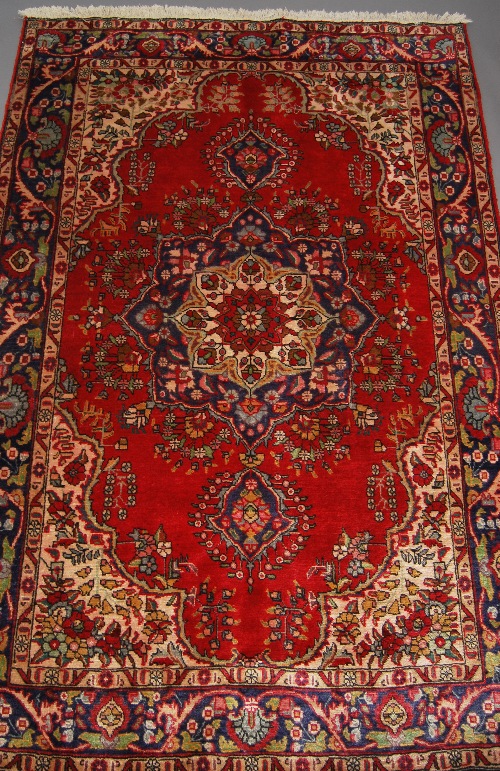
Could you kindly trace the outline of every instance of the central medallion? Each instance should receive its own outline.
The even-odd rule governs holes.
[[[288,375],[313,368],[315,354],[315,340],[332,318],[312,299],[312,287],[307,275],[288,269],[276,269],[264,260],[249,253],[229,268],[214,268],[196,273],[193,277],[189,299],[178,311],[173,319],[189,340],[188,348],[192,367],[213,374],[222,374],[250,391],[271,381],[280,375]]]
[[[151,285],[124,312],[123,319],[150,357],[152,402],[165,406],[181,405],[197,413],[208,407],[214,416],[226,422],[250,447],[268,435],[274,424],[298,409],[306,411],[349,403],[352,356],[369,330],[377,323],[376,315],[350,284],[341,240],[330,238],[291,238],[289,233],[274,226],[267,214],[250,207],[210,236],[170,236],[161,242]]]

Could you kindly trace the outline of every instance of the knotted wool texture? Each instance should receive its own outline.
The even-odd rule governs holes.
[[[1,144],[0,554],[0,768],[41,771],[398,771],[499,768],[500,677],[499,402],[498,312],[494,310],[500,287],[496,215],[479,101],[464,24],[434,21],[140,19],[91,17],[26,19]]]

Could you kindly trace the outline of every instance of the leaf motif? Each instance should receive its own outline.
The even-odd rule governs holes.
[[[286,751],[288,741],[287,737],[284,737],[280,740],[274,740],[268,743],[264,748],[266,752],[275,753],[273,752],[280,753]]]
[[[304,744],[303,751],[304,753],[315,752],[325,752],[327,748],[326,747],[326,743],[327,735],[326,731],[322,730],[315,738],[315,740]]]
[[[182,750],[188,751],[196,753],[202,753],[202,746],[201,742],[197,742],[193,740],[191,736],[187,731],[183,731],[181,735],[181,746]]]
[[[220,752],[231,753],[237,753],[239,749],[237,745],[232,741],[230,739],[226,739],[222,734],[218,740]]]
[[[10,747],[21,748],[33,747],[34,743],[33,738],[34,733],[34,729],[28,728],[22,736],[23,737],[11,739],[9,743]]]

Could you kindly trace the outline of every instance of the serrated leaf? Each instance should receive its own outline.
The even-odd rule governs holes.
[[[112,590],[118,586],[118,582],[114,579],[101,579],[101,584],[104,588]]]
[[[316,736],[314,741],[308,742],[305,743],[302,751],[305,753],[314,752],[324,752],[327,750],[326,743],[327,735],[326,731],[323,730]]]
[[[183,731],[181,735],[181,746],[182,750],[188,751],[196,753],[202,753],[202,746],[201,742],[197,742],[193,740],[191,736],[187,731]]]
[[[140,740],[138,734],[130,732],[132,733],[127,733],[119,734],[116,739],[114,743],[114,747],[118,750],[126,750],[131,744]],[[156,736],[157,740],[161,740],[164,735],[161,730]]]
[[[278,753],[284,752],[286,750],[288,741],[287,737],[284,737],[280,740],[274,740],[268,743],[264,748],[266,752],[273,753],[275,752]]]
[[[7,562],[12,563],[14,558],[15,553],[9,542],[7,538],[4,538],[3,543],[3,557]]]
[[[20,738],[15,738],[10,740],[9,746],[15,748],[24,748],[33,747],[34,743],[33,741],[34,729],[28,728]]]
[[[484,734],[475,732],[472,727],[465,723],[464,722],[462,729],[464,740],[466,744],[487,743],[489,738]]]
[[[79,587],[79,592],[84,596],[88,596],[94,587],[94,580],[89,581],[83,584]]]
[[[221,735],[218,742],[219,744],[219,748],[221,752],[230,753],[237,753],[239,750],[238,746],[235,743]]]

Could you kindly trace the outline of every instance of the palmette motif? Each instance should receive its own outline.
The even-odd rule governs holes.
[[[202,771],[226,763],[250,771],[276,764],[303,771],[335,763],[340,770],[455,768],[498,766],[500,660],[497,615],[500,562],[498,540],[498,361],[494,307],[499,278],[496,234],[483,139],[462,27],[272,21],[28,21],[3,138],[0,188],[3,210],[1,323],[5,347],[1,356],[2,508],[0,762],[35,769],[60,768],[126,768],[131,757],[146,771],[180,765]]]

